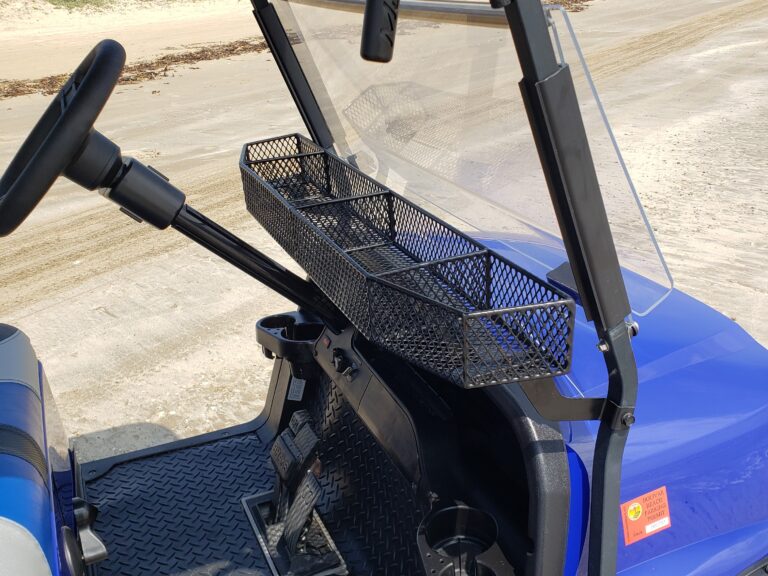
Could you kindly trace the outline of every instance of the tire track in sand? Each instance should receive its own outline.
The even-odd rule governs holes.
[[[734,27],[743,22],[768,16],[768,2],[764,0],[748,0],[717,9],[656,32],[640,36],[594,53],[590,53],[586,56],[592,77],[596,80],[602,80],[638,67],[674,52],[696,45],[711,36]]]
[[[102,205],[87,210],[77,215],[51,221],[38,225],[23,226],[14,234],[2,240],[2,255],[0,265],[3,281],[0,285],[0,317],[22,309],[28,309],[58,293],[76,286],[96,276],[109,273],[134,263],[180,249],[189,244],[189,240],[172,230],[159,231],[146,224],[136,224],[124,216],[112,202],[104,201]],[[191,190],[188,199],[190,204],[227,228],[236,228],[248,224],[258,225],[244,208],[239,173],[231,166],[212,173],[197,181],[175,183],[183,190]]]

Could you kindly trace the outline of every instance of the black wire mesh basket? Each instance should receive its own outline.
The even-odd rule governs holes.
[[[571,363],[574,301],[554,287],[516,266],[300,135],[288,135],[245,145],[240,165],[248,211],[297,262],[367,339],[465,388],[470,388],[566,374]]]

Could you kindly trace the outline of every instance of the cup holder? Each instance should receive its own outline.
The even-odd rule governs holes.
[[[258,323],[259,327],[287,340],[307,342],[315,342],[324,329],[323,323],[307,322],[297,322],[296,318],[288,314],[278,314],[261,319]]]
[[[428,576],[505,576],[512,573],[511,567],[508,563],[497,543],[498,527],[493,516],[481,510],[462,505],[437,509],[426,517],[419,528],[418,543],[425,571]]]
[[[257,340],[263,346],[268,357],[272,354],[289,360],[301,362],[312,362],[312,349],[315,343],[322,333],[325,327],[323,323],[316,321],[311,317],[307,317],[299,312],[294,313],[271,315],[261,319],[257,322]]]
[[[295,323],[295,319],[293,316],[286,314],[278,314],[259,319],[258,325],[266,329],[273,330],[281,330]]]
[[[295,323],[287,329],[287,334],[289,338],[298,341],[308,341],[315,342],[320,336],[324,329],[324,325],[319,323]]]

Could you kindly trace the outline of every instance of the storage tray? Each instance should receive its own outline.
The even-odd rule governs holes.
[[[297,262],[367,339],[465,388],[470,388],[566,374],[570,366],[575,303],[559,290],[516,266],[298,134],[249,143],[243,148],[240,166],[248,211]]]

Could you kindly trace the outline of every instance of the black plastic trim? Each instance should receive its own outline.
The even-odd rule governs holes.
[[[768,573],[768,556],[765,556],[760,560],[744,570],[737,575],[739,576],[763,576]]]
[[[371,364],[353,346],[352,340],[356,335],[355,329],[348,328],[337,336],[327,330],[320,338],[315,346],[317,363],[334,382],[355,412],[387,453],[408,481],[424,489],[422,481],[424,461],[420,458],[419,435],[412,416],[403,402],[378,375]],[[343,364],[336,359],[340,355],[343,359]]]
[[[529,536],[535,544],[533,551],[528,576],[548,576],[562,573],[564,569],[569,529],[570,495],[570,474],[563,437],[556,425],[539,414],[517,386],[486,388],[482,390],[499,408],[509,422],[515,436],[522,445],[529,493]]]

